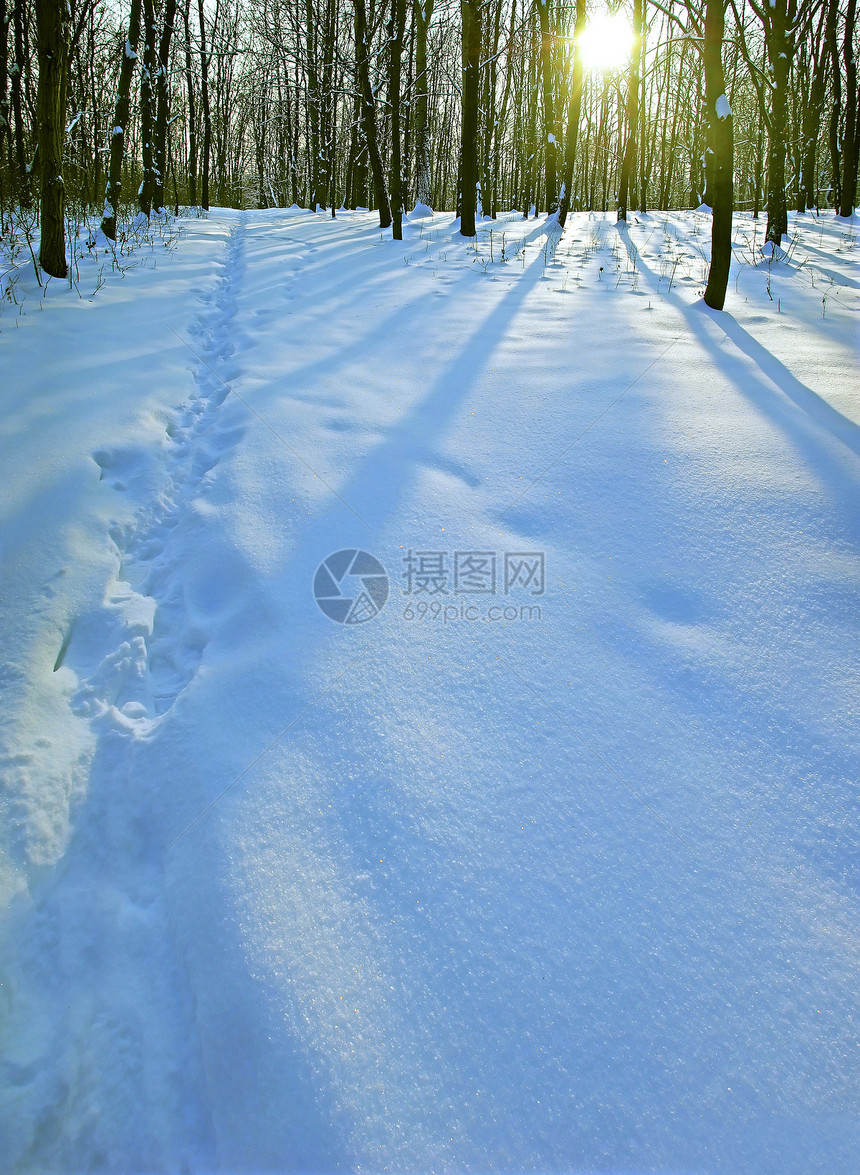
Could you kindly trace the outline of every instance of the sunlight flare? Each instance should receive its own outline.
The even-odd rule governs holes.
[[[609,70],[622,68],[629,63],[634,40],[633,31],[623,13],[605,13],[596,15],[590,19],[582,35],[580,46],[584,68],[591,71]]]

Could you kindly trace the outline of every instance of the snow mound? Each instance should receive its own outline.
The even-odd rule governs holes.
[[[768,241],[761,247],[761,253],[764,258],[771,261],[779,261],[784,260],[788,257],[786,251],[772,241]]]

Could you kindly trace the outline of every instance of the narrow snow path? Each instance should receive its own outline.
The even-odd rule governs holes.
[[[4,930],[7,1058],[0,1094],[13,1170],[378,1171],[654,1170],[824,1172],[849,1169],[858,1145],[857,971],[860,947],[856,854],[860,432],[844,404],[858,396],[851,281],[820,327],[818,291],[791,272],[740,267],[736,315],[712,315],[696,302],[700,217],[652,218],[620,232],[602,216],[575,216],[560,243],[542,225],[507,218],[470,249],[443,216],[410,225],[402,246],[383,239],[367,214],[326,219],[274,211],[220,214],[188,232],[175,273],[203,242],[213,263],[193,309],[169,302],[170,280],[143,311],[159,341],[148,353],[163,406],[141,444],[101,443],[92,454],[102,478],[70,512],[112,554],[91,559],[88,584],[63,605],[51,735],[78,758],[68,837],[25,871]],[[315,604],[312,587],[321,562],[341,549],[369,551],[388,570],[388,601],[367,623],[334,624]],[[26,774],[28,845],[38,841],[39,761]],[[843,272],[830,237],[808,231],[822,264]],[[822,358],[809,375],[809,337]]]
[[[193,1028],[194,1004],[181,961],[172,949],[156,815],[162,781],[143,782],[133,766],[140,750],[196,672],[208,637],[190,621],[184,604],[182,534],[192,520],[193,502],[205,478],[239,439],[242,431],[223,427],[218,412],[230,387],[220,375],[233,349],[230,338],[235,286],[241,281],[244,222],[236,217],[216,258],[216,281],[189,330],[197,356],[189,398],[164,414],[160,445],[101,448],[91,453],[101,478],[129,507],[108,530],[115,570],[99,606],[73,617],[53,669],[72,671],[78,684],[69,701],[71,713],[87,721],[93,736],[87,763],[86,799],[73,820],[74,831],[59,867],[30,884],[38,914],[28,911],[9,928],[23,946],[17,979],[23,997],[15,1009],[19,1043],[47,1050],[53,1059],[49,1069],[34,1060],[12,1065],[14,1083],[22,1087],[33,1110],[19,1117],[15,1147],[25,1168],[77,1170],[83,1160],[120,1171],[128,1167],[131,1155],[141,1171],[171,1168],[181,1155],[206,1155],[206,1095]],[[106,1101],[114,1107],[110,1116],[92,1112]]]

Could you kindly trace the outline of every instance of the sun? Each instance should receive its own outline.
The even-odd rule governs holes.
[[[580,48],[584,69],[594,71],[611,70],[625,67],[629,62],[634,39],[632,30],[625,17],[622,13],[611,14],[605,13],[596,15],[589,20],[580,40]]]

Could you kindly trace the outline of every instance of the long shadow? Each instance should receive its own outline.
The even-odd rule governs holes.
[[[456,411],[505,336],[526,295],[540,279],[542,268],[538,260],[487,314],[406,419],[366,456],[338,491],[379,529],[392,519],[419,473],[416,467],[416,448],[429,455],[443,441]],[[385,780],[370,781],[370,788],[344,822],[343,842],[353,845],[359,867],[374,858],[377,843],[386,848],[398,844],[399,817],[391,813],[385,795]],[[298,570],[309,589],[310,577],[303,572],[326,551],[316,549],[331,536],[324,520],[333,503],[329,499],[294,536],[291,562],[283,573],[282,583],[293,585]],[[245,1050],[251,1067],[258,1056],[268,1059],[279,1048],[283,1049],[285,1068],[297,1065],[293,1051],[304,1065],[313,1049],[301,1032],[281,1029],[275,1049],[262,1038],[262,1021],[246,1024],[239,1019],[238,1038],[247,1030],[250,1043]],[[289,670],[289,680],[298,684],[308,681],[309,672],[318,665],[318,650],[346,633],[336,632],[324,621],[299,633],[298,656]],[[318,1139],[335,1118],[325,1082],[310,1074],[297,1078],[296,1085],[310,1100],[307,1136]],[[434,982],[438,984],[441,952],[436,930],[416,935],[434,969]],[[371,920],[380,927],[392,901],[397,911],[402,894],[382,892],[372,906]],[[451,996],[455,1022],[466,1023],[473,993],[461,997]],[[223,935],[235,964],[242,945],[236,930],[227,926]],[[216,909],[206,921],[207,928],[216,925],[231,896],[227,894],[212,897]],[[331,1154],[348,1156],[348,1149],[332,1129]],[[431,845],[418,855],[432,872],[434,859]],[[336,369],[343,360],[343,349],[326,362]],[[248,979],[229,973],[239,993]],[[214,835],[225,855],[227,851],[220,831]],[[346,663],[354,650],[350,641],[343,659]],[[291,706],[295,703],[288,686],[284,693]],[[431,871],[428,886],[441,884]],[[314,1108],[312,1092],[316,1088],[320,1101]],[[242,1109],[240,1119],[248,1122],[250,1111]],[[185,871],[192,862],[185,860],[176,867]],[[454,932],[450,932],[451,946],[459,946]],[[772,390],[762,385],[762,394],[773,395]],[[501,1064],[503,1048],[497,1050]],[[701,332],[706,326],[698,319]],[[182,853],[181,843],[174,852]]]
[[[237,896],[228,887],[198,875],[202,834],[206,860],[229,860],[235,809],[229,801],[220,814],[205,815],[173,846],[164,860],[173,922],[180,922],[179,936],[185,951],[195,956],[199,967],[205,953],[201,937],[216,927],[222,971],[229,977],[223,1007],[204,1009],[203,1026],[236,1016],[239,1034],[248,1034],[248,1064],[253,1068],[255,1056],[267,1067],[276,1053],[294,1079],[280,1082],[280,1089],[291,1088],[306,1122],[306,1153],[298,1150],[298,1134],[290,1133],[289,1146],[309,1168],[313,1151],[328,1137],[326,1159],[344,1161],[344,1126],[324,1077],[326,1058],[318,1049],[313,1029],[306,1035],[299,1024],[270,1027],[246,969],[241,964],[243,945],[232,908]],[[337,486],[338,494],[370,522],[377,535],[394,516],[420,473],[421,460],[433,461],[456,412],[505,337],[525,298],[541,277],[542,267],[538,259],[477,323],[460,348],[412,411],[361,459],[349,478]],[[297,733],[303,729],[302,714],[327,673],[326,663],[339,662],[339,672],[353,660],[367,637],[353,626],[335,629],[324,617],[316,615],[310,592],[312,573],[321,558],[339,545],[368,545],[362,527],[329,495],[291,535],[291,553],[272,588],[288,599],[307,600],[307,620],[299,620],[288,666],[271,679],[283,700],[283,723],[298,720]],[[428,301],[426,296],[397,311],[358,345],[349,345],[315,366],[336,368],[358,352],[366,357],[374,339],[383,339]],[[224,776],[210,779],[211,799],[223,793],[238,768],[225,765]],[[278,991],[276,1003],[287,1004],[297,1019],[299,1013],[288,988]],[[251,1070],[238,1084],[246,1084],[251,1096],[264,1099]],[[255,767],[229,797],[236,802],[245,786],[253,786]],[[242,1103],[237,1112],[238,1124],[252,1120],[252,1106]],[[357,669],[345,676],[342,688],[353,690]],[[163,846],[182,833],[182,822],[168,832]],[[179,818],[187,824],[200,815],[200,806]],[[291,734],[278,743],[282,753],[290,754]],[[221,717],[228,726],[235,719],[229,704]],[[194,930],[200,909],[205,911],[202,932]],[[347,821],[342,839],[348,842],[355,829]],[[378,927],[384,912],[374,909],[370,919]],[[176,821],[185,801],[177,804],[170,815]],[[258,606],[257,593],[251,592],[249,610]],[[211,983],[204,985],[206,999],[214,999]],[[347,744],[351,737],[349,727],[341,733]],[[232,617],[228,624],[242,624],[242,617]],[[214,875],[230,872],[226,863]],[[239,1087],[225,1076],[226,1087]],[[159,832],[167,823],[159,816]]]
[[[376,529],[381,529],[393,513],[408,483],[415,475],[415,456],[429,455],[440,440],[454,412],[489,362],[528,293],[540,279],[543,268],[535,261],[485,317],[427,394],[398,425],[388,432],[386,439],[370,450],[363,463],[346,482],[337,487],[339,496]],[[353,358],[365,358],[372,344],[397,336],[408,322],[427,307],[428,295],[421,294],[384,319],[358,341],[347,344],[334,354],[289,372],[290,381],[301,381],[340,369]],[[380,475],[384,472],[386,508],[380,513]]]
[[[365,520],[377,536],[396,512],[409,487],[420,475],[419,462],[438,460],[443,467],[446,461],[437,450],[453,415],[490,360],[527,295],[539,280],[543,269],[536,261],[476,326],[460,350],[409,414],[366,454],[348,479],[336,486],[337,496]],[[329,496],[298,524],[291,538],[291,555],[279,573],[276,590],[283,590],[285,600],[299,592],[295,584],[307,585],[309,599],[312,575],[321,558],[340,546],[368,546],[368,536],[357,519],[340,508],[334,496]],[[285,688],[290,710],[284,714],[285,722],[311,698],[309,682],[318,679],[320,647],[331,644],[333,633],[330,623],[320,616],[320,623],[302,626],[292,651],[289,678],[294,683],[305,683],[302,689]],[[335,355],[303,370],[338,368],[353,353],[366,355],[370,340],[388,335],[394,322],[416,312],[418,304],[426,304],[426,297],[415,301],[391,316],[359,344],[350,344]],[[356,656],[356,640],[346,639],[341,660],[345,665]],[[214,781],[211,794],[217,796],[229,780]],[[337,636],[363,638],[354,630],[338,632]],[[184,850],[182,839],[171,850],[171,856]],[[182,827],[176,827],[172,836],[182,833]],[[259,394],[252,402],[261,407]]]
[[[618,231],[630,258],[643,274],[654,292],[672,304],[682,316],[697,340],[717,366],[745,397],[752,400],[778,424],[824,480],[833,480],[833,461],[831,455],[821,451],[820,439],[812,433],[797,427],[764,379],[744,367],[739,360],[727,354],[710,335],[705,324],[709,319],[719,326],[740,351],[754,362],[762,374],[788,399],[798,407],[824,432],[847,447],[855,455],[860,455],[860,429],[800,381],[763,346],[750,336],[728,312],[712,311],[701,303],[688,305],[677,295],[669,291],[659,293],[659,277],[644,260],[629,236],[628,228],[619,222]]]
[[[403,421],[387,435],[387,439],[370,451],[364,464],[343,488],[341,495],[381,529],[393,514],[408,484],[416,475],[415,465],[416,446],[411,439],[417,437],[421,453],[429,453],[441,440],[453,414],[489,363],[496,349],[506,336],[511,323],[528,293],[540,279],[543,268],[535,261],[477,326],[471,336],[437,379],[429,392]],[[386,473],[386,503],[381,511],[375,472],[384,469]]]
[[[423,398],[383,439],[366,453],[350,477],[336,486],[338,497],[366,520],[377,534],[396,511],[411,482],[419,478],[421,461],[449,470],[453,464],[437,451],[451,418],[492,357],[525,298],[541,277],[542,267],[535,261],[491,308]],[[342,545],[367,545],[367,534],[357,519],[341,508],[334,496],[328,496],[299,523],[291,537],[291,553],[278,578],[286,598],[298,592],[297,583],[310,585],[313,569],[340,538]],[[284,690],[289,706],[284,715],[287,720],[309,700],[307,682],[317,677],[319,647],[330,644],[333,633],[329,622],[320,617],[320,622],[302,630],[291,660],[289,679],[300,684],[299,690]],[[291,382],[311,373],[338,369],[353,356],[365,358],[375,342],[396,336],[410,318],[428,305],[427,295],[417,297],[379,323],[360,342],[347,344],[334,354],[288,374]],[[266,392],[278,398],[280,379],[256,390],[250,402],[265,415]],[[354,642],[347,639],[341,661],[346,663],[355,656]],[[182,832],[181,823],[168,831],[166,845]],[[211,790],[216,796],[228,780],[216,780]],[[182,852],[182,841],[170,853]]]
[[[348,480],[337,488],[340,494],[367,517],[379,532],[393,517],[418,473],[415,463],[416,439],[426,453],[442,442],[457,409],[506,334],[527,292],[539,281],[542,266],[537,262],[486,316],[407,418],[388,434],[385,440],[368,452]],[[365,789],[342,818],[342,843],[351,847],[358,872],[384,852],[391,853],[403,840],[404,818],[389,807],[384,759],[379,778],[365,779]],[[442,947],[462,948],[449,923],[442,920],[443,929],[415,927],[416,956],[426,956],[434,988],[442,983]],[[285,570],[283,582],[289,583],[304,566],[316,559],[322,516],[332,503],[328,502],[296,534],[290,567]],[[293,672],[300,681],[315,665],[320,645],[328,644],[332,629],[321,626],[303,632]],[[386,914],[400,911],[402,892],[381,890],[370,903],[372,920],[385,940]],[[453,981],[450,985],[451,1008],[445,1014],[454,1026],[466,1023],[478,985],[460,995]],[[434,895],[434,887],[440,886],[432,845],[425,844],[413,850],[421,866],[427,869],[426,887],[442,906],[444,894]],[[700,315],[677,300],[676,304],[710,353],[716,348]],[[730,360],[727,375],[748,395],[750,377],[738,360]],[[774,397],[774,391],[754,376],[758,397],[766,403]],[[495,1043],[486,1044],[475,1035],[469,1043],[495,1057]],[[505,1027],[503,1000],[510,989],[503,989],[499,997],[500,1023]],[[638,881],[633,865],[628,865],[624,875]],[[518,1067],[523,1062],[513,1045]],[[497,1047],[500,1065],[504,1049]],[[728,358],[719,353],[721,367]],[[336,365],[341,353],[329,361]]]
[[[375,343],[403,335],[412,320],[428,307],[428,294],[420,293],[377,322],[362,336],[341,347],[337,352],[292,369],[284,375],[293,383],[304,383],[341,369],[354,359],[363,359]],[[391,268],[393,258],[389,251],[380,249],[377,255],[362,257],[362,278],[366,286],[369,270],[377,271],[381,279]],[[314,300],[322,300],[331,289],[343,290],[343,276],[337,276],[329,286],[313,285]],[[353,302],[354,293],[349,289],[334,305],[329,304],[331,313],[336,316],[338,309]],[[454,267],[451,271],[453,281],[457,283],[473,276],[471,269]],[[542,223],[523,239],[524,245],[550,230]],[[517,279],[517,288],[524,282],[530,287],[537,278],[524,274]],[[319,265],[307,267],[320,269],[330,265],[331,259],[321,259]],[[264,394],[262,387],[255,390],[255,400]],[[343,256],[338,254],[338,268],[342,264]],[[367,229],[365,235],[374,236],[378,229],[372,233]],[[278,385],[271,385],[273,392]]]
[[[374,344],[389,338],[394,338],[403,332],[407,324],[427,305],[427,295],[421,294],[407,302],[385,318],[378,320],[370,331],[342,347],[334,355],[326,355],[307,364],[291,369],[285,373],[285,378],[293,383],[305,383],[345,367],[353,360],[362,359]],[[277,396],[280,392],[281,379],[277,383],[269,384],[268,389]],[[254,393],[256,405],[265,390],[258,387]]]
[[[823,266],[816,259],[810,262],[810,268],[830,279],[835,284],[855,289],[860,289],[860,281]],[[804,252],[812,253],[831,260],[832,254],[804,241],[801,246]],[[802,267],[798,265],[793,268],[798,269]]]
[[[839,273],[822,265],[817,261],[812,261],[810,267],[836,284],[850,288],[860,289],[860,281]],[[832,254],[820,249],[804,241],[798,246],[803,252],[814,253],[829,260]],[[803,263],[791,260],[782,260],[780,265],[791,271],[793,275],[799,274],[804,267]],[[675,225],[669,224],[668,229],[678,243],[689,247],[689,243],[677,229]],[[734,251],[736,255],[742,251],[736,247]]]
[[[392,242],[375,240],[380,231],[376,226],[351,225],[362,233],[360,239],[339,232],[338,271],[327,284],[314,284],[313,292],[314,300],[326,301],[329,315],[333,315],[353,302],[352,284],[361,284],[372,291],[374,282],[383,282],[392,276]],[[431,265],[440,267],[450,286],[472,276],[471,267],[456,260],[442,260],[436,255],[464,244],[451,230],[451,225],[445,224],[427,232],[423,240],[416,234],[403,241],[404,255],[426,243],[431,250],[421,265],[425,270]],[[556,223],[541,222],[521,237],[510,231],[520,226],[520,221],[500,221],[480,225],[478,231],[485,234],[492,230],[496,236],[511,236],[506,247],[510,261],[541,236],[550,236]],[[325,246],[318,246],[316,256],[307,260],[302,271],[309,279],[325,268],[331,268],[332,258],[322,252]],[[392,326],[401,324],[402,309],[376,328],[352,347],[360,351],[368,341]],[[315,364],[291,373],[297,377],[317,373]],[[351,264],[351,284],[345,288],[341,271]],[[417,302],[426,305],[423,295]]]
[[[849,420],[794,376],[791,371],[759,342],[755,339],[730,315],[724,312],[710,312],[710,316],[743,353],[753,360],[762,372],[819,425],[843,443],[856,454],[860,455],[860,427]]]

